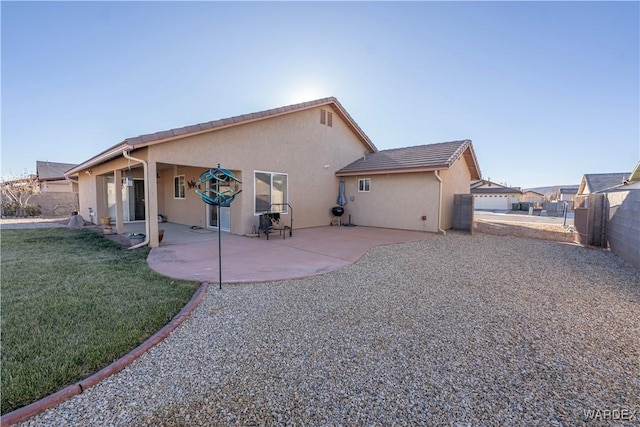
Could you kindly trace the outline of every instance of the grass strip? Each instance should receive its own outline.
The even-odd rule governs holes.
[[[0,237],[1,253],[1,339],[1,413],[6,413],[28,404],[92,374],[116,360],[137,346],[171,320],[189,300],[200,284],[196,282],[175,280],[158,274],[151,270],[146,263],[148,249],[128,250],[92,231],[84,229],[34,229],[30,230],[3,230]]]

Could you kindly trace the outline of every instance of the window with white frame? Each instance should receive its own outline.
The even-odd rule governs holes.
[[[358,192],[369,192],[370,190],[370,178],[364,178],[358,180]]]
[[[184,174],[179,176],[175,176],[174,179],[174,198],[177,199],[185,199],[185,178]]]
[[[262,171],[254,171],[254,192],[255,196],[254,209],[254,213],[258,215],[264,212],[271,211],[269,212],[287,213],[288,211],[286,203],[288,203],[288,174]]]

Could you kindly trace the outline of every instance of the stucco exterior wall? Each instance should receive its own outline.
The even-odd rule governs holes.
[[[231,205],[231,232],[235,234],[248,234],[259,222],[258,216],[254,215],[254,170],[288,174],[288,202],[293,208],[295,228],[329,225],[331,218],[331,208],[335,206],[339,179],[335,176],[335,172],[363,155],[368,149],[329,105],[287,114],[154,145],[134,151],[130,155],[149,161],[151,175],[156,177],[150,196],[157,198],[158,204],[149,212],[152,218],[159,213],[166,215],[169,221],[189,225],[206,226],[206,207],[194,190],[187,187],[185,200],[176,200],[173,196],[173,165],[178,165],[179,175],[184,173],[186,181],[197,181],[200,173],[219,164],[224,168],[231,170],[242,180],[242,192]],[[104,175],[113,173],[114,169],[128,169],[129,164],[142,174],[141,166],[121,157],[92,168],[91,176],[80,171],[81,188],[80,195],[81,214],[85,215],[88,207],[97,208],[96,219],[107,214],[104,190]],[[320,108],[334,112],[332,127],[320,123]],[[283,215],[282,220],[289,223],[289,215]]]
[[[178,166],[177,171],[172,168],[160,171],[160,178],[158,181],[158,213],[164,215],[168,221],[188,225],[193,225],[202,227],[206,227],[205,218],[205,205],[193,189],[189,189],[185,182],[185,199],[175,198],[174,191],[174,177],[184,175],[186,181],[193,179],[198,180],[198,176],[202,172],[201,168]]]
[[[139,178],[143,178],[143,170],[140,163],[131,162],[121,157],[101,165],[97,165],[85,171],[81,171],[78,176],[78,193],[79,213],[86,220],[98,224],[100,217],[108,216],[106,176],[113,176],[114,170],[118,169],[123,170],[123,176],[129,173],[135,177]],[[146,156],[146,149],[136,151],[136,157],[144,159]],[[89,215],[89,207],[96,213],[92,219]],[[90,174],[85,172],[90,171]]]
[[[449,229],[453,227],[454,205],[454,198],[455,194],[469,194],[470,190],[471,174],[469,170],[469,166],[464,156],[462,156],[447,170],[440,171],[439,174],[442,180],[442,199],[441,222],[440,227],[445,230]]]
[[[535,202],[542,203],[544,199],[544,195],[533,192],[524,192],[519,198],[519,202]]]
[[[353,176],[345,177],[345,192],[348,202],[344,207],[345,211],[342,221],[347,222],[350,214],[352,223],[363,226],[380,227],[433,232],[437,232],[438,198],[439,183],[433,172]],[[358,192],[358,180],[362,178],[370,178],[370,192]],[[422,215],[426,216],[426,220],[422,220]]]
[[[331,220],[330,210],[335,204],[338,188],[338,180],[335,176],[336,171],[361,156],[366,148],[334,111],[332,127],[320,124],[320,107],[290,114],[164,143],[149,147],[152,157],[159,163],[187,165],[185,180],[197,180],[201,172],[218,164],[242,177],[242,192],[231,205],[231,232],[237,234],[250,233],[259,220],[254,213],[254,170],[288,174],[288,202],[292,206],[294,215],[294,227],[299,228],[328,225]],[[204,226],[206,221],[206,208],[193,189],[187,189],[186,200],[173,200],[173,172],[167,174],[161,173],[164,196],[164,207],[169,221]],[[283,215],[282,220],[288,223],[289,215]],[[322,106],[326,110],[332,110],[327,106]]]
[[[93,221],[89,214],[89,208],[95,211],[96,207],[96,177],[92,175],[91,176],[83,174],[78,176],[79,190],[78,194],[79,214],[87,221]],[[94,223],[98,220],[93,218]]]

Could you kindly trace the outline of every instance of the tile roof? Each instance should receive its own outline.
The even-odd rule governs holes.
[[[497,188],[512,188],[505,185],[486,180],[482,180],[474,181],[470,183],[470,188],[474,188],[479,187],[484,185],[488,185],[488,187],[494,186]],[[519,190],[519,188],[516,189]]]
[[[376,153],[368,154],[336,172],[338,176],[354,175],[360,173],[397,173],[415,171],[429,171],[447,169],[464,153],[467,158],[470,168],[474,171],[472,179],[478,179],[480,173],[470,139],[424,145],[383,150]]]
[[[324,105],[332,105],[337,113],[372,153],[378,151],[374,144],[335,97],[328,97],[320,99],[276,108],[197,124],[185,126],[129,138],[107,149],[67,172],[74,173],[120,156],[124,150],[132,150],[167,141],[248,123],[312,108]]]
[[[612,173],[590,174],[585,174],[578,190],[578,194],[583,194],[588,185],[589,192],[593,193],[617,186],[621,184],[630,176],[630,171],[625,173]]]
[[[470,191],[471,194],[522,194],[523,192],[519,189],[508,187],[503,187],[499,188],[471,188]]]
[[[537,194],[541,196],[544,196],[544,194],[538,191],[530,190],[521,190],[521,192],[522,194],[531,193]]]
[[[470,184],[470,192],[473,194],[521,194],[524,192],[519,188],[509,187],[505,185],[499,184],[491,181],[485,180],[479,180]],[[481,186],[488,184],[488,187],[483,187]]]
[[[44,161],[36,161],[36,173],[40,181],[41,180],[65,180],[65,172],[75,167],[77,164],[64,163],[60,163]]]
[[[337,111],[351,128],[372,151],[377,151],[376,147],[334,96],[320,99],[252,113],[235,116],[197,124],[157,132],[138,136],[125,139],[125,142],[135,148],[148,145],[154,142],[205,132],[277,116],[328,104],[334,104]]]
[[[560,188],[559,190],[561,194],[576,194],[579,188],[579,185],[575,185],[571,186],[561,187]]]

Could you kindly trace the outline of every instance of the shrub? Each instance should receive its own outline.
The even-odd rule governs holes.
[[[15,216],[16,214],[17,207],[15,203],[11,202],[4,202],[0,204],[1,211],[1,215],[4,216]]]
[[[26,205],[23,210],[24,211],[24,215],[27,216],[33,217],[41,215],[41,210],[40,206],[34,205]]]

